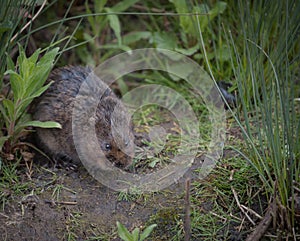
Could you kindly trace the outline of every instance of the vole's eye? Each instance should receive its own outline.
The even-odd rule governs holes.
[[[105,146],[105,150],[108,151],[112,149],[112,146],[110,144],[106,143]]]

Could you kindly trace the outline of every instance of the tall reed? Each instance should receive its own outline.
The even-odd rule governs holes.
[[[300,183],[300,121],[299,104],[295,100],[298,87],[295,80],[299,71],[299,29],[299,21],[300,1],[280,1],[275,3],[271,1],[256,1],[250,2],[239,1],[238,7],[240,15],[239,20],[239,40],[242,40],[242,49],[237,46],[235,38],[230,32],[227,36],[233,50],[232,62],[238,89],[241,112],[235,117],[243,131],[247,145],[247,149],[243,150],[247,158],[257,171],[263,181],[266,192],[270,199],[275,199],[279,210],[277,217],[283,229],[293,230],[295,226],[295,204],[296,192],[294,187],[295,183]]]

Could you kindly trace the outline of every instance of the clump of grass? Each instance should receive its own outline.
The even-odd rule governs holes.
[[[261,198],[257,193],[261,187],[261,183],[256,181],[258,176],[253,167],[249,165],[245,165],[243,158],[238,155],[234,155],[227,150],[227,154],[225,158],[217,164],[206,180],[193,182],[191,193],[192,210],[191,211],[191,219],[192,237],[196,240],[203,238],[209,240],[229,240],[237,238],[243,240],[249,232],[248,228],[250,220],[256,223],[258,219],[253,213],[250,213],[245,209],[248,216],[247,219],[241,209],[244,208],[253,208],[256,212],[261,213],[264,209],[266,205],[261,203]],[[238,203],[244,207],[239,207]],[[234,196],[233,192],[235,193],[236,197]]]
[[[20,22],[25,18],[25,14],[31,12],[36,1],[4,0],[1,2],[0,15],[0,88],[2,88],[3,80],[3,75],[5,70],[6,64],[6,54],[13,48],[15,43],[12,43],[11,40],[16,31],[18,27],[24,25]],[[23,12],[19,11],[23,8]]]
[[[21,182],[19,175],[19,171],[18,169],[20,160],[16,161],[18,162],[10,163],[0,163],[1,165],[0,186],[0,205],[1,210],[4,210],[7,203],[8,203],[17,196],[22,195],[24,195],[28,190],[30,186],[31,185],[27,182]]]
[[[66,216],[65,227],[65,228],[63,231],[63,239],[69,241],[78,239],[78,237],[76,233],[76,230],[80,227],[81,223],[82,213],[78,212],[71,212],[69,211]]]
[[[247,51],[246,60],[248,63],[246,70],[250,75],[253,102],[248,103],[251,109],[255,111],[253,118],[255,121],[255,126],[251,128],[249,115],[245,111],[246,103],[241,95],[241,100],[243,108],[243,118],[245,118],[247,142],[253,152],[247,154],[251,163],[257,170],[271,198],[276,200],[276,204],[278,208],[278,216],[280,227],[291,231],[295,229],[295,199],[298,195],[293,185],[300,182],[299,172],[300,168],[299,160],[300,150],[300,130],[299,125],[300,117],[296,107],[294,92],[296,85],[294,80],[296,76],[293,67],[295,61],[299,63],[294,53],[300,38],[294,34],[299,28],[297,17],[300,6],[299,2],[291,1],[288,4],[282,3],[275,6],[271,4],[254,5],[252,11],[259,13],[263,13],[268,8],[268,15],[261,17],[255,26],[255,20],[248,14],[247,23],[257,27],[251,33],[244,29],[245,37],[245,43]],[[240,84],[239,89],[240,93],[244,93],[243,88],[245,81],[239,78],[242,74],[239,69],[235,69]],[[261,35],[254,34],[258,29],[261,30]],[[272,44],[276,38],[276,45]],[[261,27],[257,24],[263,23]],[[280,27],[274,29],[275,25]],[[238,59],[239,54],[235,53]]]
[[[227,41],[232,47],[232,67],[237,84],[239,96],[240,113],[233,114],[243,133],[247,148],[238,150],[255,169],[263,184],[269,201],[276,203],[273,217],[277,222],[278,227],[282,230],[289,230],[291,236],[296,238],[295,234],[296,222],[295,205],[297,201],[298,191],[293,186],[299,182],[300,131],[299,110],[296,106],[295,95],[296,84],[295,79],[297,77],[295,65],[299,65],[299,59],[296,53],[299,48],[299,37],[296,33],[299,29],[298,12],[300,8],[299,2],[295,1],[282,2],[274,5],[270,1],[265,2],[254,2],[250,4],[239,3],[238,8],[240,12],[240,23],[239,27],[242,31],[242,37],[238,38],[231,32],[227,32],[227,26],[223,26]],[[260,234],[256,233],[256,239],[265,232],[260,230]],[[268,220],[269,225],[272,220]]]

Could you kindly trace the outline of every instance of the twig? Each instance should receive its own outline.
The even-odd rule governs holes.
[[[44,0],[44,1],[41,6],[37,13],[35,14],[29,22],[25,24],[23,28],[21,29],[19,33],[17,33],[11,38],[10,42],[12,43],[18,35],[18,34],[23,32],[37,17],[40,13],[46,4],[47,2],[47,0]]]
[[[10,217],[0,212],[0,215],[6,218],[8,218]]]
[[[232,181],[233,179],[233,177],[235,170],[231,170],[230,174],[229,181]]]
[[[191,236],[191,228],[190,211],[190,178],[188,177],[186,181],[186,185],[185,187],[186,191],[185,196],[185,214],[184,231],[184,239],[185,241],[189,241]]]
[[[247,210],[249,212],[257,217],[257,218],[262,219],[264,218],[261,216],[253,210],[241,204],[241,206],[242,208]]]
[[[241,221],[242,221],[242,219],[236,216],[231,213],[230,212],[229,216],[236,219],[236,220]]]
[[[243,219],[242,219],[238,229],[238,232],[241,232],[243,225],[245,221],[245,217],[244,215]]]
[[[215,213],[211,211],[210,212],[211,214],[223,220],[224,224],[225,223],[227,222],[227,218],[226,218]]]
[[[264,217],[261,222],[260,222],[252,233],[247,237],[246,241],[259,241],[266,231],[270,225],[275,216],[277,212],[277,207],[278,209],[276,202],[276,198],[273,198],[273,200],[271,204],[270,204],[266,213]]]
[[[58,205],[77,205],[77,204],[76,200],[75,202],[67,201],[57,201],[49,200],[45,200],[45,203],[53,204]]]
[[[295,228],[293,226],[292,231],[294,239],[294,241],[297,241],[296,232],[295,233]]]
[[[30,179],[28,180],[32,180],[31,175],[32,177],[33,172],[32,168],[33,162],[33,160],[28,160],[30,161],[25,161],[25,164],[27,169],[26,176]]]
[[[251,223],[254,225],[255,225],[255,223],[245,211],[241,205],[238,199],[237,193],[236,192],[233,187],[231,187],[233,194],[237,204],[240,209]]]

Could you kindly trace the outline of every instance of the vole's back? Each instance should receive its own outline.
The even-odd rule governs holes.
[[[81,84],[84,82],[91,72],[90,68],[75,66],[73,66],[55,69],[50,75],[48,81],[54,81],[53,83],[45,93],[35,101],[33,118],[36,120],[45,121],[56,121],[62,125],[62,129],[47,129],[37,128],[37,134],[41,147],[52,156],[57,157],[64,156],[72,159],[76,162],[80,161],[74,145],[72,131],[72,117],[74,101],[80,89]],[[106,151],[106,155],[114,158],[113,162],[118,165],[125,166],[130,162],[128,158],[115,143],[111,134],[111,127],[110,120],[114,107],[119,101],[115,94],[105,85],[107,88],[104,94],[99,101],[99,104],[96,113],[96,119],[95,128],[100,147],[104,151]],[[128,136],[124,135],[124,143],[131,145],[130,138],[131,132]]]

